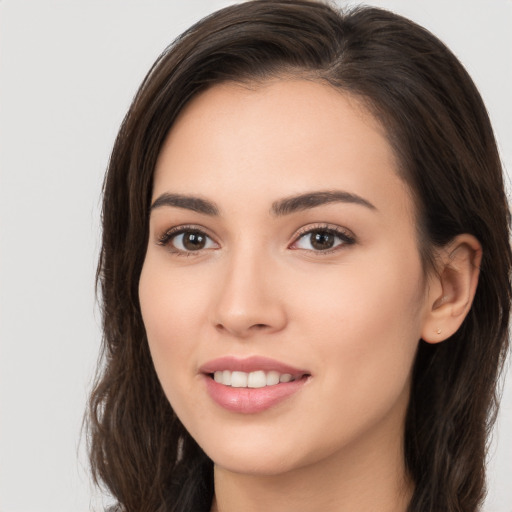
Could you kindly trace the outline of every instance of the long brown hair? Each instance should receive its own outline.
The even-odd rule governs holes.
[[[98,270],[103,312],[103,360],[89,406],[90,457],[95,480],[106,485],[123,512],[209,511],[213,492],[213,464],[182,426],[163,393],[152,364],[138,300],[138,284],[147,245],[150,200],[154,167],[163,142],[183,106],[199,92],[224,81],[253,82],[289,74],[325,82],[359,97],[383,125],[400,163],[399,172],[414,193],[419,218],[420,248],[427,272],[433,248],[447,243],[460,233],[471,233],[484,246],[480,279],[474,303],[460,330],[447,341],[432,346],[420,340],[414,368],[410,402],[406,420],[404,459],[415,488],[409,512],[476,512],[485,494],[485,461],[487,437],[497,412],[496,383],[506,353],[510,302],[510,277],[509,214],[503,184],[501,166],[492,130],[482,99],[468,74],[451,52],[427,30],[396,14],[375,8],[357,8],[342,14],[321,3],[293,0],[259,0],[228,7],[207,17],[183,34],[159,57],[142,84],[122,124],[114,146],[104,186],[102,250]]]

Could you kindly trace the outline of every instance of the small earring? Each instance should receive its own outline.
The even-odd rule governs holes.
[[[439,327],[436,331],[436,332],[438,335],[441,334],[442,331]]]

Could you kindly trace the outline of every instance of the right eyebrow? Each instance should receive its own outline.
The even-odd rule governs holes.
[[[186,195],[178,194],[162,193],[152,204],[150,210],[166,206],[181,208],[211,216],[219,216],[219,210],[216,204],[210,201],[198,197]]]

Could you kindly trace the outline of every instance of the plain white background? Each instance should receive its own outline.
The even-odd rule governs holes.
[[[139,0],[82,1],[0,0],[0,308],[0,512],[82,512],[101,509],[102,499],[89,482],[87,463],[80,442],[82,417],[95,366],[100,337],[100,317],[95,309],[94,276],[99,243],[99,205],[102,179],[116,131],[140,81],[158,54],[180,33],[205,14],[234,2],[206,0],[173,1]],[[427,1],[381,0],[371,4],[394,10],[426,26],[448,44],[470,71],[486,102],[495,128],[505,166],[512,171],[512,2],[508,0],[431,0]],[[489,464],[490,490],[485,510],[489,512],[512,512],[512,377],[508,378]]]

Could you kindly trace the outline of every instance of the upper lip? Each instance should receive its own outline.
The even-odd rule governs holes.
[[[240,358],[233,356],[225,356],[208,361],[200,367],[199,372],[206,374],[211,374],[217,371],[229,370],[232,371],[240,371],[248,373],[260,370],[265,371],[276,371],[282,374],[290,374],[295,377],[311,374],[306,370],[300,369],[270,358],[261,356],[253,356],[245,358]]]

